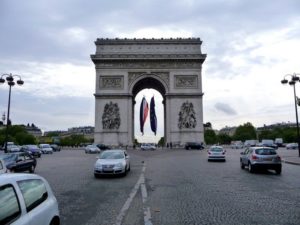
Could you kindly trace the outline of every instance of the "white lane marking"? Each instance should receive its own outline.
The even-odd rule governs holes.
[[[121,225],[124,218],[129,208],[131,203],[137,192],[142,182],[144,182],[144,174],[146,167],[146,166],[144,163],[142,170],[142,172],[137,182],[131,192],[128,199],[126,201],[117,217],[116,222],[114,225]]]
[[[145,183],[145,178],[143,175],[142,179],[143,177],[142,181],[141,186],[142,199],[144,212],[144,224],[147,225],[152,225],[151,218],[151,216],[150,207],[146,205],[148,194],[147,196],[147,191]]]

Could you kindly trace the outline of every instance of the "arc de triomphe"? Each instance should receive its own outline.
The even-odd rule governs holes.
[[[95,132],[94,139],[95,143],[103,143],[109,145],[132,145],[134,140],[134,100],[137,94],[142,90],[146,88],[152,88],[160,92],[164,99],[164,135],[166,143],[174,142],[183,144],[188,141],[193,141],[204,142],[202,91],[202,76],[201,78],[202,64],[206,58],[206,54],[202,54],[201,49],[202,41],[198,38],[156,39],[97,39],[95,43],[96,45],[96,53],[90,56],[95,65],[96,71],[95,106]]]

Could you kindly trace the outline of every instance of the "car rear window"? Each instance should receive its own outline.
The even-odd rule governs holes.
[[[210,151],[217,152],[222,152],[224,150],[221,148],[211,148]]]
[[[21,215],[21,212],[19,202],[15,191],[13,186],[9,184],[0,187],[0,224],[9,224],[12,222]]]
[[[39,179],[29,179],[31,180],[27,180],[19,181],[18,184],[19,186],[23,195],[27,211],[28,212],[30,211],[39,205],[47,199],[48,195],[45,185],[43,181]]]
[[[273,149],[256,149],[255,152],[256,154],[261,155],[276,155],[277,154],[275,150]]]

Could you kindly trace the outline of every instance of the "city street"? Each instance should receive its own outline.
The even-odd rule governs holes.
[[[85,224],[96,225],[111,225],[115,224],[134,225],[150,224],[157,225],[167,225],[224,224],[232,225],[249,224],[280,224],[285,225],[300,224],[300,166],[283,163],[282,175],[277,175],[272,172],[260,172],[252,174],[240,168],[239,159],[241,150],[227,149],[226,162],[208,162],[206,150],[160,149],[152,151],[128,150],[131,160],[131,170],[126,177],[107,177],[95,179],[93,175],[93,168],[97,154],[85,154],[83,150],[64,150],[56,152],[52,155],[44,155],[38,161],[36,173],[46,178],[49,182],[58,200],[62,225],[81,225]]]

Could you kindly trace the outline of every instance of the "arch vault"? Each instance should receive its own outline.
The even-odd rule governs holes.
[[[134,140],[134,98],[138,92],[146,88],[152,88],[160,92],[164,99],[165,119],[165,141],[182,144],[188,141],[204,141],[203,127],[202,80],[201,74],[202,70],[202,65],[207,55],[201,53],[201,46],[202,42],[200,38],[156,39],[119,39],[97,39],[95,43],[96,45],[96,53],[90,56],[95,65],[96,73],[95,102],[95,133],[94,135],[95,143],[103,143],[109,145],[132,145]]]

